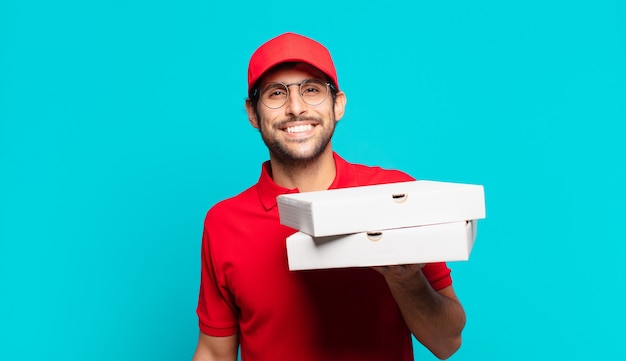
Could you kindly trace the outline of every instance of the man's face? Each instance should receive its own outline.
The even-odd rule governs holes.
[[[288,98],[285,105],[276,109],[269,108],[259,101],[256,112],[248,105],[248,114],[252,125],[260,130],[261,135],[273,158],[285,163],[301,163],[310,161],[316,158],[326,151],[331,152],[330,145],[336,122],[342,117],[345,98],[342,92],[337,92],[337,99],[334,104],[330,92],[324,101],[317,105],[308,105],[300,95],[298,85],[291,85],[289,89]],[[307,64],[299,64],[293,67],[276,69],[265,74],[258,85],[262,92],[269,83],[280,82],[287,84],[297,84],[307,79],[320,79],[325,81],[325,76],[321,71]]]

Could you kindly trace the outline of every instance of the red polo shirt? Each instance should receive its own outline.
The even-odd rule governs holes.
[[[272,181],[269,162],[265,162],[258,183],[236,196],[216,204],[207,214],[203,236],[201,286],[197,311],[201,331],[211,336],[226,336],[239,333],[242,360],[357,361],[413,361],[410,333],[382,275],[369,268],[357,268],[305,271],[288,271],[285,239],[296,231],[280,224],[276,197],[281,194],[298,192],[280,187]],[[414,179],[402,172],[348,163],[335,153],[336,175],[330,189],[408,181]],[[445,263],[427,264],[422,271],[436,291],[451,285],[450,271]]]

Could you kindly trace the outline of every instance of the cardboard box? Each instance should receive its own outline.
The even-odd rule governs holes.
[[[476,236],[477,220],[466,221],[380,231],[335,236],[315,237],[299,232],[287,238],[287,250],[289,269],[294,270],[358,267],[364,267],[386,265],[459,261],[468,260]]]
[[[316,237],[364,232],[374,230],[389,229],[454,222],[485,218],[484,187],[478,185],[431,181],[413,181],[379,185],[281,195],[277,198],[280,220],[282,224]]]

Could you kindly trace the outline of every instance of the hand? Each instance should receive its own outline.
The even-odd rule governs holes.
[[[422,267],[426,264],[406,264],[402,265],[378,266],[371,267],[377,271],[384,276],[388,283],[401,283],[409,281],[414,280],[416,275],[418,275]]]

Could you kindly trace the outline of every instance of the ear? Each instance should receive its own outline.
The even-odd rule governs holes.
[[[246,112],[247,110],[248,119],[250,123],[253,127],[258,129],[259,127],[258,119],[257,118],[256,113],[250,99],[246,99],[245,104]]]
[[[345,93],[341,91],[338,91],[336,95],[335,101],[334,108],[335,121],[338,121],[343,117],[347,100]]]

